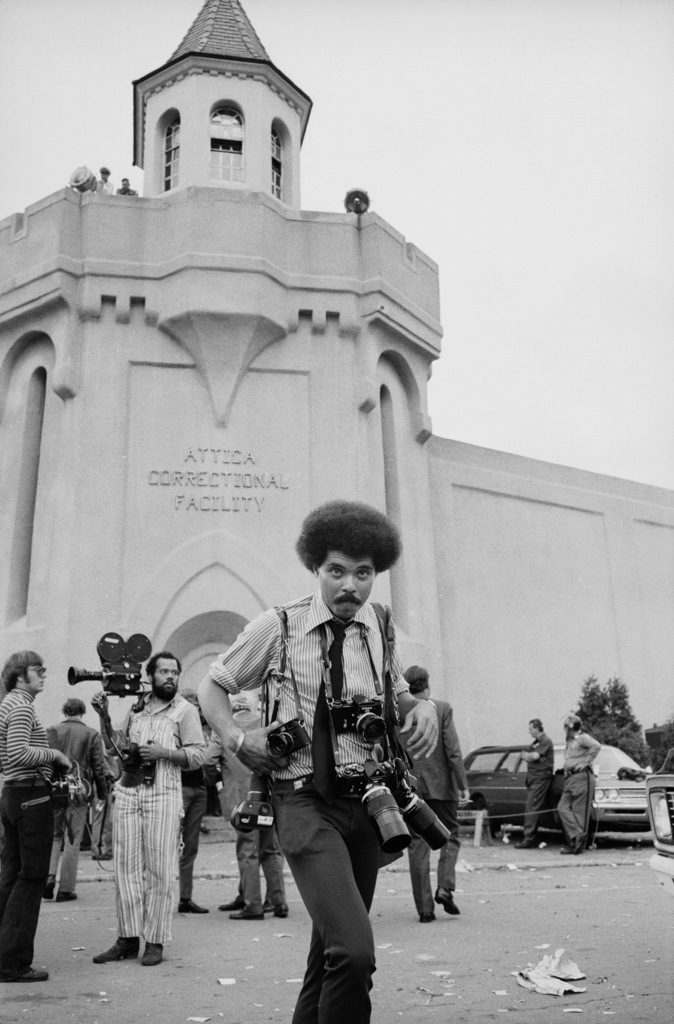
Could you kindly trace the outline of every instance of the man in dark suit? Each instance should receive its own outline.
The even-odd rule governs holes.
[[[460,911],[454,900],[456,864],[460,847],[458,828],[458,803],[469,801],[469,792],[460,745],[454,724],[452,707],[445,701],[434,700],[439,726],[439,741],[433,753],[414,762],[412,771],[417,780],[417,792],[428,804],[451,833],[451,838],[440,851],[437,870],[437,889],[433,897],[430,881],[430,848],[424,840],[415,835],[408,851],[414,901],[421,923],[429,923],[435,919],[433,902],[441,905],[448,914],[458,915]],[[412,666],[404,672],[411,693],[419,701],[430,700],[429,673],[420,666]]]
[[[50,746],[63,752],[78,768],[78,772],[86,790],[90,792],[95,785],[98,800],[105,800],[107,793],[103,746],[100,734],[85,724],[83,719],[86,709],[84,702],[77,698],[69,698],[63,706],[64,720],[58,725],[48,728],[47,733]],[[80,845],[87,822],[87,799],[84,793],[67,805],[54,811],[54,833],[48,879],[43,895],[45,899],[53,899],[58,866],[61,859],[59,887],[56,897],[57,902],[76,900],[76,885]]]

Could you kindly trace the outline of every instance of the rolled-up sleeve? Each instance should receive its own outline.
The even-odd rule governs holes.
[[[228,692],[233,694],[245,690],[258,688],[274,664],[278,663],[280,647],[280,627],[277,613],[273,609],[265,612],[249,623],[227,651],[220,655],[209,667],[210,678]]]

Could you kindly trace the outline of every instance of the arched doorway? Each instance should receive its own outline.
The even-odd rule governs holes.
[[[183,667],[180,686],[181,690],[196,690],[207,671],[210,664],[217,656],[228,648],[246,624],[247,620],[237,613],[225,611],[209,611],[195,616],[185,621],[170,634],[164,646],[179,658]]]

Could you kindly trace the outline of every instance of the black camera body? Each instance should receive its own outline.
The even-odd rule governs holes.
[[[64,773],[60,772],[55,775],[50,784],[53,807],[58,810],[67,808],[72,805],[82,805],[86,803],[91,793],[91,787],[85,784],[79,773],[72,772]]]
[[[141,760],[139,745],[131,741],[122,759],[123,776],[121,781],[123,785],[136,785],[141,783],[146,786],[152,786],[155,782],[157,761],[145,761]],[[128,776],[125,783],[123,775]]]
[[[246,799],[234,807],[230,816],[230,824],[240,832],[247,833],[257,830],[272,828],[274,823],[273,809],[268,795],[266,778],[261,776],[253,775],[250,782],[250,788]]]
[[[369,743],[375,743],[384,737],[386,733],[386,723],[382,716],[383,710],[383,703],[377,699],[371,699],[362,694],[355,694],[351,700],[339,700],[331,699],[327,701],[330,713],[336,732],[355,732],[359,734]]]
[[[141,688],[141,673],[142,663],[150,657],[152,648],[148,637],[143,634],[134,634],[125,641],[119,633],[109,632],[101,637],[97,645],[97,651],[102,666],[102,670],[87,670],[70,667],[68,671],[68,681],[71,686],[87,680],[101,681],[105,694],[117,696],[136,696]]]
[[[267,739],[267,750],[272,756],[279,757],[286,756],[309,745],[311,741],[305,728],[303,719],[295,718],[283,724],[279,729],[268,734]]]

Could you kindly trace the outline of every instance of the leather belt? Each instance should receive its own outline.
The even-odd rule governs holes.
[[[564,776],[567,777],[585,771],[589,769],[589,765],[583,765],[581,766],[577,766],[569,770],[564,770]]]
[[[8,779],[4,781],[4,787],[42,788],[49,788],[48,784],[43,778],[31,778],[27,779]]]
[[[272,792],[290,792],[300,790],[313,782],[313,773],[311,773],[296,779],[276,779],[273,784]]]

